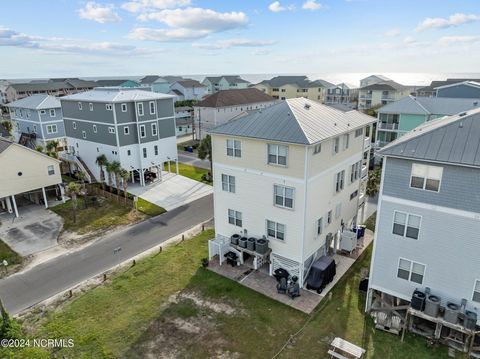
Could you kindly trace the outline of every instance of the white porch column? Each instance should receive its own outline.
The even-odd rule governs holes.
[[[156,166],[157,168],[157,172],[159,176],[159,180],[162,181],[162,167],[160,166]]]
[[[48,208],[48,203],[45,189],[46,188],[42,187],[42,190],[44,202],[45,208]]]
[[[130,171],[131,179],[131,183],[135,183],[134,176],[134,171]]]
[[[144,171],[142,167],[140,170],[140,185],[144,187],[145,185]]]
[[[171,173],[171,162],[169,159],[168,164],[168,172]]]
[[[178,159],[175,160],[176,164],[176,174],[179,175],[179,170]]]
[[[8,212],[10,213],[14,212],[13,211],[11,203],[11,199],[8,197],[5,198],[5,199]]]
[[[19,216],[17,207],[15,199],[15,195],[13,195],[11,196],[14,209],[15,213],[15,215],[18,219]]]
[[[2,208],[2,209],[6,209],[6,207],[5,200],[3,199],[0,200]]]
[[[62,199],[62,202],[65,203],[66,201],[65,196],[66,198],[65,194],[65,190],[63,186],[62,185],[58,186],[60,187],[60,191]]]

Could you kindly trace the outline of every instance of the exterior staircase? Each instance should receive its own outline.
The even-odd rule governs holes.
[[[18,143],[21,145],[22,145],[29,148],[34,149],[36,148],[36,134],[34,133],[26,133],[22,132]]]
[[[75,164],[81,172],[83,172],[85,175],[86,180],[90,183],[92,183],[92,181],[95,181],[95,177],[83,160],[82,160],[78,157],[72,154],[65,152],[60,152],[59,155],[59,159],[60,159],[67,162]]]

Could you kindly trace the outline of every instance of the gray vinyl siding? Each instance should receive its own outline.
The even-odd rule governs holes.
[[[422,202],[434,205],[452,208],[480,213],[480,187],[478,184],[480,176],[480,169],[458,166],[446,165],[393,158],[389,157],[386,162],[385,169],[385,176],[383,186],[383,194],[386,195],[414,201]],[[410,179],[412,163],[421,163],[434,165],[443,167],[443,174],[439,192],[434,192],[410,188]]]
[[[467,308],[473,310],[475,306],[477,312],[480,316],[480,304],[471,301],[475,280],[480,278],[480,243],[479,239],[480,227],[480,221],[472,218],[467,218],[445,213],[382,201],[379,217],[379,225],[377,229],[373,262],[373,270],[370,277],[370,286],[394,295],[399,294],[406,299],[411,298],[413,292],[417,287],[421,288],[430,287],[432,292],[441,296],[443,306],[448,299],[458,302],[464,297],[468,300]],[[394,210],[422,216],[418,240],[400,237],[392,234]],[[397,278],[398,261],[400,257],[426,265],[425,273],[422,285],[412,282]]]
[[[93,106],[93,111],[90,111],[89,106],[89,102],[82,102],[82,110],[79,110],[78,105],[78,101],[67,101],[63,100],[61,101],[64,117],[68,118],[81,119],[91,121],[107,123],[114,123],[113,111],[106,110],[106,103],[96,102],[92,102]]]
[[[159,120],[159,124],[158,127],[160,138],[165,138],[175,136],[175,120],[173,117],[169,119]]]
[[[116,118],[118,124],[131,122],[135,122],[136,121],[135,114],[135,110],[134,103],[130,102],[126,102],[127,108],[127,112],[122,112],[122,104],[120,103],[115,103],[114,108],[115,108]]]
[[[57,122],[49,123],[45,123],[41,125],[43,128],[43,134],[44,134],[43,138],[47,140],[61,137],[65,137],[65,133],[64,122],[62,121],[55,121]],[[57,131],[58,132],[49,134],[46,127],[53,124],[57,126]],[[42,138],[39,128],[37,131],[37,138]]]
[[[152,120],[157,118],[157,111],[156,109],[155,114],[150,114],[150,107],[149,103],[152,101],[138,101],[137,103],[136,101],[137,111],[137,117],[139,122],[142,122]],[[138,115],[138,105],[139,103],[143,103],[143,104],[144,110],[143,108],[144,115],[142,116]]]
[[[64,119],[66,135],[69,137],[103,144],[108,145],[115,146],[117,145],[116,138],[116,133],[108,133],[108,127],[114,127],[104,124],[97,123],[97,133],[93,133],[93,123],[88,122],[84,122],[80,120],[74,120]],[[86,133],[86,139],[83,138],[82,133],[84,130]],[[73,122],[77,123],[76,124],[76,129],[73,128]]]
[[[37,138],[42,138],[42,136],[40,127],[40,123],[33,123],[21,120],[22,119],[15,119],[16,124],[18,124],[18,132],[23,133],[33,133],[34,131],[34,126],[36,126],[36,130]]]
[[[63,121],[63,117],[61,108],[55,108],[55,116],[50,116],[50,109],[45,109],[46,113],[45,114],[41,114],[40,110],[36,110],[35,118],[39,117],[42,122],[59,121]]]
[[[480,99],[480,89],[469,86],[463,85],[454,86],[437,90],[437,97],[458,98],[473,98]]]
[[[118,134],[120,146],[124,146],[128,145],[137,144],[138,142],[137,132],[137,128],[136,124],[130,124],[128,125],[119,125],[117,126],[118,130]],[[129,134],[125,136],[124,130],[125,126],[129,128]]]
[[[140,138],[140,142],[143,143],[147,143],[153,141],[157,141],[159,137],[158,136],[158,121],[150,121],[152,122],[143,123],[139,123],[138,128],[139,133],[141,133],[140,127],[145,125],[145,133],[146,137]],[[157,125],[157,135],[154,136],[152,133],[152,129],[151,127],[152,123],[156,123]]]
[[[157,100],[158,116],[158,118],[173,117],[174,115],[174,109],[173,100],[171,99],[164,99],[162,100]]]

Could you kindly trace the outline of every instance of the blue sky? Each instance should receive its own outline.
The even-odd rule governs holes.
[[[2,0],[0,23],[0,78],[71,76],[96,76],[156,74],[277,73],[406,72],[479,72],[480,54],[480,11],[477,0],[464,1],[458,0],[290,0],[269,1],[257,0],[105,0],[87,1],[65,0]]]

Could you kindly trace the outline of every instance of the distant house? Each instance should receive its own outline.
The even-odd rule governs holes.
[[[351,85],[348,85],[344,83],[340,83],[340,84],[332,86],[327,88],[325,98],[325,104],[343,104],[347,105],[354,102],[358,96],[358,89]]]
[[[440,86],[435,88],[437,97],[458,98],[469,98],[480,99],[480,82],[470,81],[466,81],[464,82],[451,84]]]
[[[480,177],[480,108],[460,114],[426,123],[379,151],[384,158],[376,221],[374,244],[368,283],[367,310],[378,315],[381,311],[387,315],[376,323],[383,329],[390,329],[394,318],[398,321],[396,328],[407,328],[434,340],[448,344],[462,351],[474,350],[468,357],[480,357],[478,345],[468,344],[479,341],[480,309],[480,219],[480,187],[477,182]]]
[[[358,110],[367,110],[375,107],[384,105],[410,95],[412,87],[405,86],[393,81],[385,81],[368,85],[359,89],[358,106]]]
[[[10,117],[13,123],[13,133],[15,140],[26,146],[34,148],[38,145],[45,147],[49,141],[57,140],[60,147],[66,147],[66,142],[64,125],[60,101],[54,96],[43,94],[36,94],[10,103],[6,106],[10,109]]]
[[[140,83],[132,80],[118,79],[113,79],[109,80],[107,79],[105,80],[98,80],[96,81],[97,85],[96,87],[123,87],[127,88],[140,87]]]
[[[435,119],[449,115],[453,115],[480,107],[480,100],[455,98],[429,97],[418,97],[408,96],[382,107],[378,111],[378,118],[377,133],[376,137],[378,146],[382,147],[386,145],[422,124]]]
[[[32,201],[38,203],[43,203],[48,209],[48,195],[59,197],[62,191],[58,186],[62,181],[60,170],[60,161],[35,150],[33,150],[0,137],[0,166],[1,170],[0,183],[0,207],[18,217],[19,213],[18,207],[16,201],[16,196],[21,195],[28,198]]]
[[[274,98],[255,88],[246,88],[248,89],[228,90],[221,90],[209,96],[204,100],[198,103],[194,107],[194,111],[196,138],[201,140],[207,134],[208,130],[214,127],[227,122],[240,115],[245,114],[249,111],[253,111],[263,109],[277,103]]]
[[[140,83],[142,87],[148,87],[154,92],[159,93],[163,93],[168,94],[170,91],[170,85],[168,81],[167,80],[156,75],[151,75],[143,77],[140,81]]]
[[[175,82],[170,85],[170,91],[169,93],[175,96],[177,101],[186,100],[195,100],[199,101],[203,99],[207,93],[207,88],[199,82],[195,80],[189,79],[184,79]]]
[[[456,84],[468,81],[479,82],[480,82],[480,79],[453,78],[447,78],[446,80],[436,81],[432,81],[429,86],[420,87],[415,91],[416,96],[427,97],[435,97],[436,95],[436,89],[448,85]]]
[[[183,106],[179,107],[175,107],[175,112],[176,132],[176,136],[179,137],[191,134],[193,133],[193,107],[187,106]]]
[[[206,77],[201,83],[207,87],[207,92],[209,95],[222,90],[237,89],[242,89],[247,88],[250,84],[249,82],[241,78],[237,75],[232,76],[228,76]]]
[[[255,85],[254,87],[277,99],[284,100],[286,99],[303,97],[312,100],[320,102],[324,102],[325,98],[326,89],[333,86],[333,84],[323,80],[310,81],[307,76],[278,76],[269,80],[265,80]]]
[[[367,77],[360,80],[360,87],[365,87],[374,84],[382,82],[385,82],[392,81],[391,79],[385,76],[381,75],[371,75]]]

